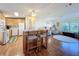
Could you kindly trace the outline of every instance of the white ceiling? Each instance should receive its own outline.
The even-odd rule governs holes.
[[[58,17],[70,16],[71,18],[71,14],[73,16],[77,15],[75,16],[79,16],[79,4],[78,3],[74,4],[74,3],[70,6],[66,3],[5,3],[3,4],[4,3],[0,4],[0,10],[5,14],[3,15],[8,15],[10,17],[15,17],[13,13],[15,12],[19,12],[19,17],[24,17],[28,15],[29,14],[28,10],[31,9],[37,10],[38,12],[37,13],[37,17],[40,18],[45,18],[43,19],[47,18],[51,18]],[[66,7],[67,6],[69,7]]]

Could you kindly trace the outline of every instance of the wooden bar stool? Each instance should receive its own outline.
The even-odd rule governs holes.
[[[41,34],[40,33],[41,43],[46,49],[47,47],[47,46],[48,38],[47,40],[48,34],[47,36],[48,31],[46,30],[40,30]]]
[[[45,30],[39,30],[38,33],[38,38],[37,45],[38,51],[41,51],[42,49],[42,47],[47,48],[47,43],[48,41],[47,36],[47,32],[49,31]],[[44,40],[45,38],[45,42]],[[45,43],[45,44],[44,45],[44,43]]]
[[[23,38],[24,37],[23,41],[25,42],[23,42],[24,46],[23,44],[24,50],[24,54],[27,55],[29,54],[30,50],[38,49],[37,48],[37,39],[38,39],[37,35],[37,31],[27,31],[29,32],[24,32]]]

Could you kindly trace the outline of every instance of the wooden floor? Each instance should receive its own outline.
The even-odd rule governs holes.
[[[47,49],[43,48],[38,52],[37,53],[34,51],[33,50],[30,54],[31,57],[31,55],[34,56],[32,55],[39,56],[62,56],[63,54],[64,53],[57,48],[60,46],[60,42],[52,38],[52,36],[50,36],[48,40],[48,48]]]
[[[35,50],[30,51],[29,57],[30,56],[60,56],[69,55],[67,56],[72,55],[74,54],[71,54],[70,55],[70,50],[65,50],[67,51],[64,50],[63,49],[61,46],[61,43],[63,43],[55,39],[53,39],[53,36],[49,36],[48,43],[48,48],[46,49],[42,48],[42,50],[38,52],[35,52]],[[3,46],[0,46],[0,55],[3,56],[24,56],[23,51],[23,36],[18,36],[17,41],[13,43],[7,44]],[[76,55],[79,55],[79,50],[78,50]],[[69,53],[67,54],[66,52],[67,52]],[[72,52],[73,53],[74,49]]]
[[[20,35],[17,39],[17,41],[12,43],[9,43],[3,46],[0,46],[0,55],[3,56],[23,56],[24,55],[23,52],[23,44],[22,46],[23,42],[23,37],[21,36]]]

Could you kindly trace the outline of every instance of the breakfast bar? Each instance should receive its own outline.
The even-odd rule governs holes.
[[[41,47],[47,48],[47,34],[48,30],[32,30],[28,31],[24,31],[23,34],[23,51],[25,55],[28,55],[30,50],[36,50],[37,52],[43,48]]]

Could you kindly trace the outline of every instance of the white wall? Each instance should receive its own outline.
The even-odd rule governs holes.
[[[44,20],[37,20],[34,26],[36,27],[34,28],[41,28],[46,26],[46,21]]]
[[[62,30],[62,27],[64,23],[79,23],[79,17],[73,17],[69,18],[63,18],[65,19],[61,18],[60,18],[52,20],[52,24],[56,24],[58,21],[60,23],[59,30]]]
[[[48,19],[40,18],[36,19],[36,21],[34,25],[34,28],[39,28],[46,27],[48,23],[49,24],[52,26],[54,23],[56,25],[58,21],[59,23],[59,27],[57,27],[58,31],[62,31],[62,27],[64,23],[79,23],[79,18],[77,17],[66,18],[62,18],[58,17],[59,18],[55,18],[51,17],[53,18],[46,20]]]

